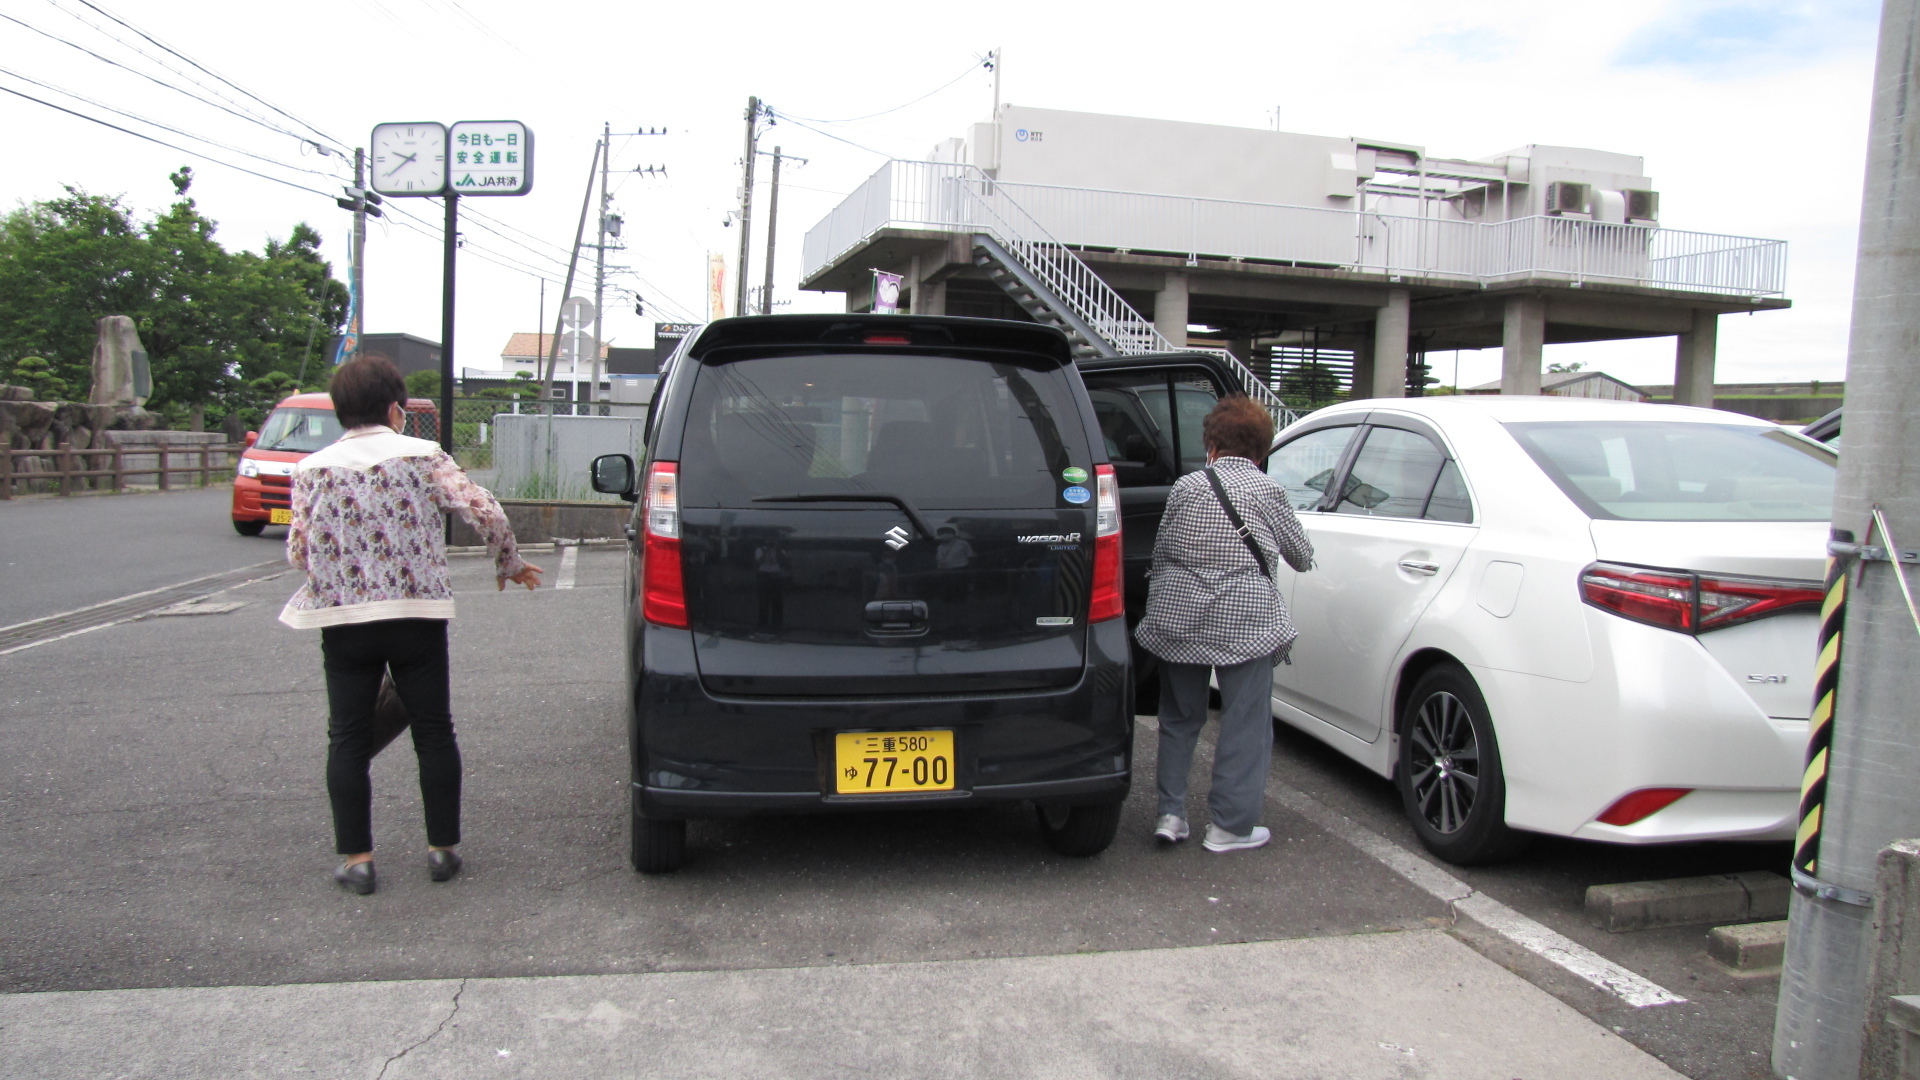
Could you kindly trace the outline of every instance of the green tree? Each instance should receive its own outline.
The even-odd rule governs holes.
[[[11,381],[15,384],[25,386],[33,390],[35,401],[53,401],[65,399],[67,395],[67,384],[53,372],[51,365],[42,357],[28,355],[13,364]]]
[[[22,207],[0,219],[0,360],[30,356],[44,357],[54,375],[81,397],[91,382],[91,357],[97,334],[96,319],[109,314],[137,314],[145,307],[147,250],[144,234],[119,199],[92,195],[68,186],[63,196]]]
[[[423,369],[406,374],[404,378],[409,397],[439,399],[441,394],[441,373],[437,370]]]

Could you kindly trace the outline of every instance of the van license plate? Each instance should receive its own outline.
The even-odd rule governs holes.
[[[896,731],[835,734],[836,794],[872,794],[950,790],[954,787],[953,733],[949,731]]]
[[[275,508],[269,510],[269,523],[275,525],[291,524],[292,516],[290,509],[280,508]]]

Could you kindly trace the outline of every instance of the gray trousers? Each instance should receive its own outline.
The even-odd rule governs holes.
[[[1197,739],[1208,717],[1209,671],[1216,671],[1223,700],[1208,805],[1213,823],[1235,835],[1245,836],[1260,822],[1273,742],[1271,703],[1272,670],[1269,658],[1262,656],[1236,665],[1214,668],[1205,665],[1162,663],[1157,771],[1158,813],[1186,816],[1186,795]]]

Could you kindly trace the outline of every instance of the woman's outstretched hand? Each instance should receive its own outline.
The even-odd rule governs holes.
[[[540,583],[540,576],[543,569],[529,562],[524,564],[523,569],[510,577],[496,578],[497,590],[504,590],[505,584],[509,581],[522,585],[530,591],[536,589]]]

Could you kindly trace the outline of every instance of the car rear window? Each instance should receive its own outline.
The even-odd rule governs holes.
[[[275,409],[267,418],[254,445],[256,449],[295,452],[314,452],[336,441],[343,431],[332,409],[282,407]]]
[[[1702,422],[1564,422],[1512,423],[1506,427],[1549,476],[1591,517],[1612,519],[1674,521],[1823,521],[1831,518],[1837,457],[1826,448],[1782,431]]]
[[[1085,505],[1092,463],[1070,384],[1062,371],[1033,369],[1003,362],[938,356],[854,354],[769,357],[702,366],[693,390],[681,450],[682,498],[684,505],[746,508],[757,500],[794,494],[883,493],[904,497],[923,509],[1038,509]]]

